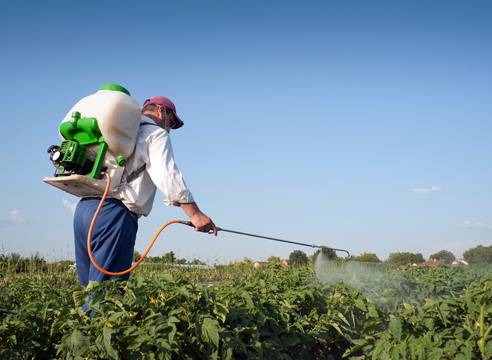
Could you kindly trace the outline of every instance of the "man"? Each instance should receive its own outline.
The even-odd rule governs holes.
[[[184,181],[183,176],[175,164],[169,134],[170,130],[180,128],[183,124],[176,112],[175,106],[171,100],[163,96],[154,96],[144,102],[140,127],[134,152],[128,160],[118,191],[105,201],[95,225],[91,242],[92,251],[96,262],[106,270],[116,272],[125,270],[131,266],[133,255],[139,217],[148,215],[151,211],[157,187],[165,196],[165,204],[178,206],[182,208],[198,231],[213,232],[217,236],[217,230],[212,220],[199,209]],[[100,201],[99,198],[82,198],[75,209],[74,224],[76,265],[81,285],[86,286],[90,280],[99,282],[113,278],[98,271],[90,261],[86,246],[88,230],[94,213]],[[118,278],[129,279],[129,274]]]

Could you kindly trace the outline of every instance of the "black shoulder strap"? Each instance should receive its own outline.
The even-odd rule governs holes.
[[[146,168],[146,164],[144,162],[144,164],[135,170],[126,177],[125,182],[128,183],[129,183],[135,180]]]
[[[155,126],[159,127],[160,126],[154,123],[144,122],[143,122],[139,124],[141,125],[139,126],[144,126],[148,125]]]

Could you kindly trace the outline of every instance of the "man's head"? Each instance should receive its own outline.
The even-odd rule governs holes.
[[[169,131],[169,129],[177,129],[184,125],[183,121],[179,118],[176,112],[176,108],[173,102],[169,98],[162,96],[154,96],[144,101],[143,105],[142,114],[150,117],[160,126],[164,128]]]

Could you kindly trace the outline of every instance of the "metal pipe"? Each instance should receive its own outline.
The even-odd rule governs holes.
[[[227,232],[231,233],[247,236],[264,239],[274,241],[293,244],[298,245],[314,248],[318,248],[320,249],[324,248],[329,249],[334,251],[345,252],[349,257],[350,255],[348,250],[336,248],[332,248],[330,247],[304,243],[287,240],[260,235],[243,232],[216,227],[218,232],[219,231]],[[184,224],[193,227],[193,225],[190,221],[186,221],[182,223]]]

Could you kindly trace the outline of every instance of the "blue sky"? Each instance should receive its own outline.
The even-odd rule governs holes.
[[[158,2],[148,5],[125,1],[33,2],[4,3],[0,16],[0,114],[3,121],[2,151],[3,163],[0,214],[0,251],[26,254],[38,252],[51,259],[73,258],[71,205],[78,199],[42,183],[41,178],[54,172],[45,149],[58,142],[57,125],[66,112],[80,98],[93,92],[104,82],[119,82],[129,89],[139,103],[153,94],[172,97],[186,126],[172,134],[176,160],[200,207],[223,227],[347,249],[356,254],[369,250],[384,258],[393,251],[418,251],[426,255],[445,248],[459,254],[471,246],[492,244],[492,171],[488,159],[492,150],[492,48],[492,7],[489,2],[426,1],[204,1]],[[173,228],[155,245],[154,256],[173,249],[179,256],[222,262],[247,257],[261,259],[273,254],[284,257],[297,247],[223,234],[215,238],[183,228]],[[143,251],[156,228],[165,220],[184,216],[179,209],[164,206],[158,194],[151,216],[140,220],[137,249]]]

